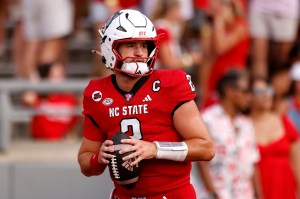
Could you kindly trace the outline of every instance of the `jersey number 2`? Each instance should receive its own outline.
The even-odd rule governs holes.
[[[193,83],[190,75],[186,75],[186,77],[188,81],[191,88],[191,91],[195,91],[195,87]]]
[[[132,137],[136,138],[137,139],[142,139],[141,126],[141,125],[140,121],[136,118],[131,118],[129,119],[125,118],[127,119],[123,119],[120,124],[122,134],[123,133],[125,133],[129,131],[131,126],[132,129]]]

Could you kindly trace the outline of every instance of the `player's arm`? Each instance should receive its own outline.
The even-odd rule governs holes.
[[[111,140],[107,140],[103,142],[99,142],[88,140],[87,138],[83,138],[79,151],[78,156],[78,160],[81,170],[82,173],[86,176],[91,176],[98,175],[102,174],[106,167],[106,165],[110,162],[105,158],[110,158],[113,156],[107,153],[108,152],[113,152],[113,148],[109,146],[113,144]]]
[[[101,173],[101,172],[100,168],[98,171],[92,169],[90,164],[90,160],[94,154],[96,154],[100,147],[101,143],[99,142],[97,142],[91,141],[85,138],[83,138],[82,141],[79,151],[78,156],[78,160],[81,170],[81,171],[84,175],[89,176],[96,175]]]
[[[127,160],[134,157],[137,157],[135,161],[130,165],[134,165],[143,159],[152,159],[150,158],[164,159],[178,161],[190,160],[193,161],[207,161],[213,158],[215,153],[213,143],[209,135],[208,130],[201,117],[197,107],[194,101],[190,101],[181,105],[175,112],[173,118],[173,122],[175,127],[183,139],[183,142],[150,142],[142,140],[132,139],[126,139],[122,140],[123,143],[130,144],[134,146],[127,148],[120,151],[121,154],[131,151],[136,151],[130,155],[126,156],[123,160]]]
[[[173,118],[173,123],[176,129],[183,139],[183,142],[186,144],[187,148],[186,160],[197,161],[207,161],[213,158],[215,153],[213,143],[211,138],[210,138],[208,130],[204,122],[201,117],[197,106],[193,100],[185,103],[180,106],[175,112]]]
[[[108,162],[106,159],[112,156],[106,152],[113,150],[110,146],[113,144],[111,140],[106,140],[106,138],[99,130],[91,118],[85,115],[84,120],[83,137],[81,145],[79,151],[78,156],[78,160],[82,173],[87,176],[99,175],[102,174],[105,169]]]

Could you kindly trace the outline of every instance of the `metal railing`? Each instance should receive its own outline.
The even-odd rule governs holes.
[[[12,96],[14,94],[20,94],[26,91],[35,91],[42,94],[48,94],[54,92],[58,93],[62,93],[71,92],[79,96],[82,95],[84,89],[90,80],[86,79],[68,79],[62,82],[56,83],[52,83],[48,81],[31,82],[18,79],[11,78],[7,79],[0,80],[0,151],[7,151],[9,148],[11,140],[12,129],[14,122],[29,122],[29,119],[34,115],[40,114],[37,111],[29,107],[21,106],[18,104],[13,103]],[[82,107],[78,105],[78,106],[73,113],[65,113],[66,114],[72,114],[81,115]],[[64,113],[57,112],[55,113],[59,115]]]

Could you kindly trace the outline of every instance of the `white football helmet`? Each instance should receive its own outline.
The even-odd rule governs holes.
[[[159,48],[159,44],[158,39],[155,28],[152,22],[144,15],[140,12],[136,10],[125,9],[117,12],[111,17],[107,20],[104,26],[99,30],[100,36],[100,46],[102,58],[102,62],[106,65],[106,67],[114,71],[118,70],[132,76],[142,76],[151,74],[154,69],[154,66],[157,55],[157,49]],[[134,61],[131,63],[127,63],[123,61],[128,57],[121,57],[117,51],[117,47],[120,42],[137,41],[137,40],[146,41],[148,50],[148,57],[142,58],[148,61],[146,63],[144,62]],[[133,60],[137,58],[131,57],[130,57]]]

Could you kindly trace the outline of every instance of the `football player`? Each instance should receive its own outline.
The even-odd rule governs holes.
[[[168,198],[195,199],[196,195],[193,187],[190,183],[190,177],[191,161],[210,161],[214,156],[214,147],[206,127],[199,113],[195,100],[195,89],[190,76],[181,70],[175,69],[154,69],[155,62],[159,45],[159,37],[151,21],[143,14],[135,10],[120,10],[111,17],[99,31],[101,39],[100,45],[102,62],[115,73],[106,77],[91,80],[84,92],[83,107],[84,120],[83,139],[79,150],[78,159],[82,173],[87,176],[99,175],[103,173],[112,155],[108,153],[115,151],[111,139],[115,133],[120,131],[132,137],[132,139],[122,139],[123,143],[133,146],[120,150],[121,154],[132,151],[135,152],[123,158],[124,161],[135,158],[131,165],[142,163],[142,170],[139,180],[133,189],[127,189],[114,181],[115,187],[112,198],[128,199],[146,197],[147,199]]]

